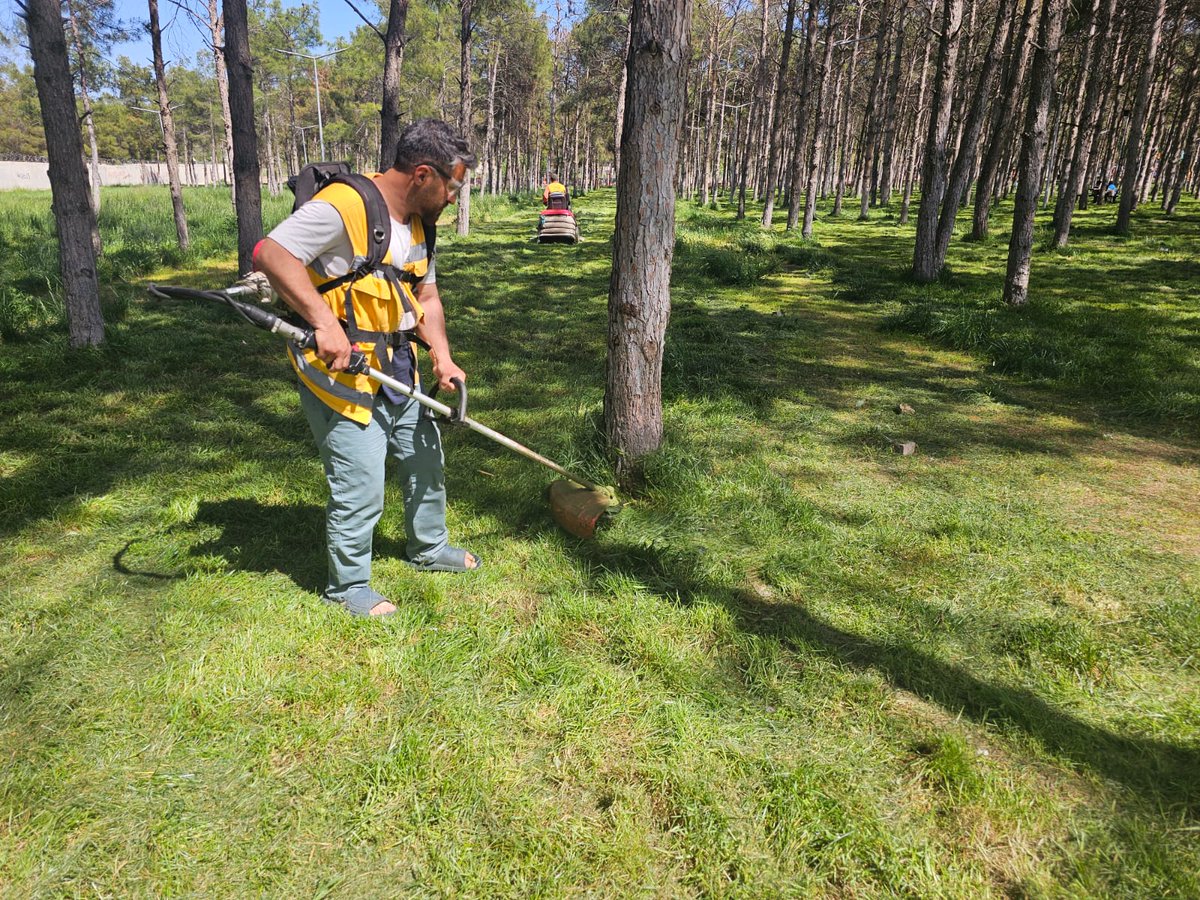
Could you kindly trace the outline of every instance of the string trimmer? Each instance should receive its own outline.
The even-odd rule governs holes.
[[[370,366],[364,353],[354,349],[347,371],[352,374],[363,374],[416,401],[454,423],[462,425],[568,479],[552,481],[547,493],[554,518],[565,530],[582,539],[591,539],[601,520],[617,511],[619,505],[614,498],[590,481],[569,471],[557,463],[467,416],[467,392],[462,380],[455,379],[458,395],[458,408],[452,408]],[[233,299],[238,294],[259,295],[259,289],[251,285],[237,285],[222,290],[210,291],[171,286],[151,285],[149,289],[153,296],[166,299],[203,299],[227,305],[253,325],[291,340],[301,348],[316,348],[313,331],[288,322],[266,308]]]

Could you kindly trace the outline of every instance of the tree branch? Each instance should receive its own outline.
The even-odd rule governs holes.
[[[343,0],[367,26],[371,28],[386,46],[386,37],[377,26],[370,22],[351,0]]]

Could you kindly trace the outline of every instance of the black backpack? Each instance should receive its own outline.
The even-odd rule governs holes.
[[[368,255],[362,265],[342,276],[320,286],[317,290],[323,294],[359,279],[379,268],[390,247],[391,237],[391,220],[384,198],[372,179],[353,171],[348,162],[318,162],[305,165],[298,174],[288,178],[287,185],[295,197],[292,212],[296,211],[326,186],[333,183],[343,183],[355,190],[363,201],[367,219],[369,239]],[[429,223],[422,220],[429,263],[433,263],[436,241],[436,223]]]

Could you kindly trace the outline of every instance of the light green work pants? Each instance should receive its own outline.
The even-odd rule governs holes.
[[[373,533],[384,508],[385,462],[390,455],[398,465],[405,511],[406,559],[418,565],[435,560],[448,543],[443,457],[438,426],[417,402],[406,398],[394,403],[381,394],[376,397],[371,421],[364,426],[333,411],[300,383],[301,402],[322,459],[330,493],[326,514],[328,581],[325,597],[340,602],[369,591]]]

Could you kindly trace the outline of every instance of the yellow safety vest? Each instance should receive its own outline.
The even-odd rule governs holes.
[[[412,245],[407,258],[399,263],[392,261],[390,247],[380,269],[322,295],[332,312],[347,326],[350,339],[366,354],[370,366],[386,372],[391,369],[375,346],[390,337],[414,329],[423,319],[423,311],[411,286],[428,273],[429,260],[421,216],[413,215],[411,219]],[[345,372],[331,372],[313,349],[301,350],[289,344],[289,358],[301,381],[331,409],[361,424],[369,423],[379,384],[364,374],[352,375]],[[347,184],[334,183],[319,191],[313,198],[328,202],[337,209],[345,226],[355,258],[352,269],[368,257],[367,211],[359,194]],[[319,287],[335,278],[307,268],[314,286]],[[414,383],[418,377],[414,366]]]

